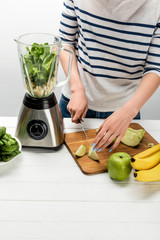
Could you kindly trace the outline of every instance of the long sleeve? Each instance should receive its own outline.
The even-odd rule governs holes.
[[[160,75],[160,22],[159,22],[156,27],[155,31],[151,40],[151,41],[149,49],[147,58],[146,63],[144,70],[144,75],[151,72],[156,73],[159,77]]]
[[[77,40],[78,31],[78,27],[77,18],[75,13],[74,4],[72,0],[65,0],[63,4],[64,6],[63,10],[60,24],[59,35],[63,43],[63,44],[68,45],[74,48],[76,44]]]
[[[160,0],[141,0],[137,1],[131,0],[124,1],[120,0],[113,1],[109,0],[92,1],[80,0],[64,0],[64,5],[60,28],[60,36],[64,44],[74,47],[76,56],[79,74],[84,87],[88,101],[88,105],[90,109],[103,112],[110,111],[115,111],[123,106],[134,94],[143,76],[149,72],[153,72],[160,76]],[[71,98],[70,86],[67,84],[63,86],[63,93],[67,98]]]

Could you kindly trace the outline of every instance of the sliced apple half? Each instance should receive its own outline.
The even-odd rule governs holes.
[[[134,147],[138,145],[141,141],[145,133],[145,130],[144,129],[140,129],[136,130],[131,128],[128,128],[125,133],[121,140],[122,143],[128,146]]]

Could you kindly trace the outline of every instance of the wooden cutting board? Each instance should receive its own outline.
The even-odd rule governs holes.
[[[88,140],[85,139],[83,131],[68,133],[65,134],[65,143],[67,147],[72,155],[74,159],[83,173],[88,174],[93,174],[102,173],[107,171],[107,162],[108,158],[112,153],[117,152],[125,152],[129,154],[132,157],[136,154],[145,150],[149,148],[148,147],[147,143],[151,142],[155,144],[159,144],[158,143],[146,130],[144,136],[140,144],[136,147],[129,147],[121,143],[119,145],[115,150],[110,153],[109,153],[107,148],[98,153],[97,153],[99,157],[100,161],[100,163],[97,162],[89,158],[87,154],[82,157],[77,157],[76,158],[75,153],[81,144],[85,144],[87,146],[87,150],[88,150],[96,136],[96,129],[91,129],[93,130],[86,130],[86,132]],[[131,122],[130,127],[134,129],[141,129],[144,128],[140,125],[136,123],[132,123]]]

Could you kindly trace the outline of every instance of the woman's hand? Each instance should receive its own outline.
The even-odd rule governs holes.
[[[145,75],[144,75],[135,93],[123,107],[119,110],[113,113],[111,116],[106,119],[100,127],[97,135],[93,143],[94,149],[97,149],[97,151],[101,151],[100,150],[105,148],[112,143],[112,142],[116,137],[116,140],[112,147],[109,151],[113,150],[117,147],[120,142],[120,141],[132,120],[137,114],[146,101],[149,99],[159,86],[160,84],[160,78],[157,74],[153,73],[149,73]]]
[[[71,115],[72,121],[72,122],[76,123],[80,123],[79,122],[80,117],[81,119],[85,118],[88,108],[88,102],[84,89],[77,89],[76,91],[72,92],[70,100],[67,106],[67,108]]]
[[[103,149],[110,145],[115,138],[117,139],[109,150],[109,152],[110,152],[116,148],[119,144],[121,139],[125,133],[131,121],[134,117],[133,114],[125,112],[124,109],[121,109],[115,112],[110,116],[106,119],[104,121],[98,130],[98,133],[92,145],[94,148],[94,150],[96,150],[99,152]]]

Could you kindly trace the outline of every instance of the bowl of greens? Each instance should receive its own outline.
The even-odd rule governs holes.
[[[13,160],[19,155],[20,155],[22,148],[20,141],[16,138],[12,136],[10,134],[6,132],[6,127],[2,126],[1,128],[0,126],[0,166],[3,165],[4,165],[12,160]]]

